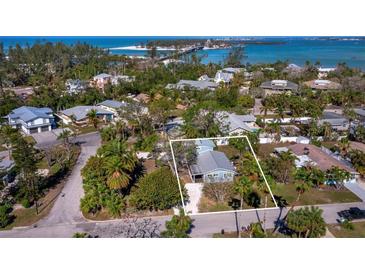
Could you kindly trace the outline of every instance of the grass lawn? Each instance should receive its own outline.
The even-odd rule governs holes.
[[[342,225],[336,224],[332,224],[328,225],[328,228],[331,233],[337,238],[365,238],[365,221],[361,221],[363,222],[353,222],[354,229],[352,230],[346,229],[341,226]]]
[[[275,148],[280,147],[286,147],[291,144],[289,143],[274,143],[270,144],[260,144],[258,154],[259,158],[263,159],[267,157],[273,152]]]
[[[217,203],[216,201],[212,200],[207,197],[203,193],[198,205],[199,211],[200,213],[207,212],[214,212],[227,211],[234,210],[230,204],[231,204],[231,199],[228,200],[223,203]],[[250,205],[247,204],[247,201],[244,202],[243,209],[265,208],[264,203],[265,203],[264,199],[265,195],[262,192],[258,191],[256,186],[253,186],[253,195],[252,195],[250,200],[252,201],[256,200],[259,203],[254,207],[252,204]],[[268,199],[267,208],[275,207],[274,203],[271,198],[268,194]],[[232,198],[237,199],[238,199],[238,197],[232,196]]]
[[[340,203],[357,202],[361,201],[357,196],[345,188],[340,190],[335,189],[330,187],[325,187],[327,188],[319,189],[313,188],[303,194],[300,199],[298,205],[316,205],[321,204]],[[286,200],[288,204],[292,203],[296,199],[297,195],[294,184],[290,184],[286,185],[282,184],[278,184],[273,191],[273,194],[281,197]]]
[[[8,150],[4,147],[4,146],[0,145],[0,152]]]
[[[84,134],[98,131],[98,129],[96,129],[91,125],[87,125],[82,127],[80,126],[70,125],[66,126],[72,130],[72,132],[73,132],[79,135],[80,135]],[[101,126],[105,125],[104,123],[100,123],[98,127],[100,128]]]

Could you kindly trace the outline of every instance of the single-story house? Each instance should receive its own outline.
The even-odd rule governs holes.
[[[232,182],[236,173],[234,166],[223,152],[215,151],[208,151],[198,154],[196,162],[197,163],[190,166],[190,170],[194,183],[197,180],[201,180],[206,183],[223,182]]]
[[[260,86],[265,92],[265,96],[274,94],[289,93],[294,92],[298,90],[298,86],[297,84],[290,81],[284,80],[274,80],[270,81],[267,81],[262,83]]]
[[[300,66],[293,63],[289,64],[284,70],[284,71],[289,72],[299,73],[299,72],[303,71],[303,68]]]
[[[297,156],[302,156],[304,155],[308,157],[307,161],[311,164],[316,166],[321,170],[325,172],[330,169],[334,166],[344,170],[348,172],[352,175],[352,181],[355,182],[359,174],[355,169],[328,154],[320,148],[314,145],[308,144],[296,144],[286,147],[294,154]],[[299,158],[302,163],[305,159],[303,158]]]
[[[324,111],[322,115],[318,121],[318,125],[322,127],[325,123],[329,123],[334,131],[346,131],[348,130],[350,125],[348,119],[342,115],[332,112],[330,112]]]
[[[328,80],[316,79],[318,80],[313,80],[305,82],[303,83],[308,87],[309,87],[313,90],[337,90],[341,89],[341,85],[338,83]]]
[[[56,126],[54,121],[54,117],[52,109],[46,107],[42,108],[31,107],[27,106],[22,106],[14,110],[5,117],[8,119],[8,124],[14,128],[18,128],[22,130],[26,134],[30,134],[48,131],[50,131]]]
[[[176,84],[169,84],[165,87],[168,89],[173,89],[182,90],[186,89],[205,90],[214,90],[219,86],[218,83],[213,82],[205,80],[200,81],[190,80],[181,80]]]
[[[127,106],[127,103],[123,101],[122,102],[114,100],[106,100],[96,105],[108,111],[113,112],[114,116],[118,116],[118,110],[120,110],[122,108]]]
[[[176,59],[166,59],[161,62],[166,66],[168,66],[170,64],[182,64],[186,63],[182,60]]]
[[[217,116],[221,123],[221,129],[224,133],[226,130],[229,135],[238,135],[243,134],[246,132],[254,132],[258,130],[259,130],[259,128],[256,124],[256,118],[255,116],[251,114],[243,115],[238,115],[234,113],[230,113],[225,111],[217,112]]]
[[[334,67],[319,67],[318,70],[318,77],[319,79],[324,78],[328,76],[328,73],[335,71],[337,69]]]
[[[97,116],[100,120],[109,121],[113,120],[114,116],[113,112],[105,109],[100,106],[75,106],[75,107],[67,109],[60,111],[57,115],[63,122],[65,124],[69,124],[74,123],[77,125],[82,125],[88,123],[88,116],[87,118],[88,113],[92,110],[96,110],[97,114]]]

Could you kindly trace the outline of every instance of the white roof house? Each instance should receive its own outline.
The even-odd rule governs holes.
[[[258,130],[260,128],[255,124],[256,120],[256,117],[251,114],[245,115],[238,115],[234,113],[230,113],[225,111],[222,111],[216,114],[221,123],[221,130],[224,131],[228,130],[228,133],[231,135],[237,134],[241,134],[245,132],[254,132]]]

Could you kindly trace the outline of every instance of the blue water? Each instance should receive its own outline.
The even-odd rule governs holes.
[[[245,50],[246,57],[244,62],[255,63],[271,63],[280,60],[284,61],[287,60],[291,63],[302,65],[308,60],[312,62],[320,61],[322,66],[334,66],[340,62],[346,62],[349,66],[360,68],[365,70],[365,41],[364,37],[351,37],[347,40],[341,39],[326,39],[315,37],[250,37],[260,41],[282,41],[286,44],[274,45],[246,45]],[[120,47],[131,46],[158,39],[199,38],[211,38],[209,37],[0,37],[0,41],[4,44],[5,51],[10,46],[15,46],[18,42],[21,46],[30,45],[36,42],[63,42],[66,44],[74,44],[77,42],[88,43],[106,49]],[[219,63],[224,61],[230,49],[220,49],[218,50],[205,50],[200,52],[199,55],[203,56],[202,63],[212,62]],[[139,55],[145,55],[146,51],[134,50],[109,50],[114,54]]]

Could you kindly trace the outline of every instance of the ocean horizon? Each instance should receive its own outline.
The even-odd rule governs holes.
[[[145,56],[147,51],[143,50],[124,49],[124,48],[155,40],[194,39],[204,39],[231,38],[252,39],[256,41],[271,42],[284,42],[279,44],[249,44],[245,45],[245,57],[243,62],[252,64],[261,63],[272,63],[278,61],[286,61],[300,65],[304,65],[307,60],[313,63],[319,61],[322,67],[333,67],[340,63],[344,62],[351,67],[359,68],[365,71],[365,37],[357,37],[351,36],[347,37],[335,36],[326,37],[304,36],[292,36],[288,37],[276,36],[237,36],[233,37],[229,36],[156,36],[104,36],[31,36],[27,37],[5,36],[0,36],[0,43],[3,44],[5,51],[17,44],[23,47],[37,43],[55,42],[62,42],[68,45],[79,43],[85,43],[108,50],[113,54],[133,56]],[[198,55],[202,57],[202,63],[222,63],[229,53],[229,49],[209,49],[198,52]]]

